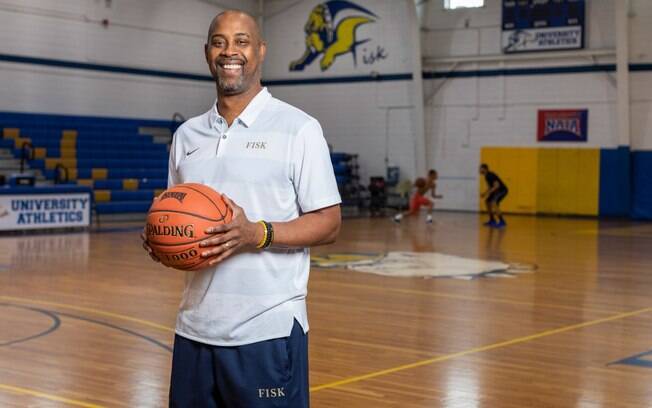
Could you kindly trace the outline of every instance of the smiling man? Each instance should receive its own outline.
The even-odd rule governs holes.
[[[217,100],[209,111],[184,123],[174,135],[169,162],[169,186],[190,182],[206,184],[225,194],[235,214],[230,224],[209,229],[212,237],[203,243],[203,256],[211,258],[211,267],[198,272],[188,273],[177,320],[170,390],[170,407],[237,407],[242,408],[275,407],[299,408],[309,406],[306,294],[309,270],[309,247],[334,242],[340,227],[340,199],[327,146],[319,122],[302,111],[276,99],[260,83],[266,47],[256,22],[250,15],[237,11],[227,11],[218,15],[211,23],[205,48],[206,61],[216,84]]]

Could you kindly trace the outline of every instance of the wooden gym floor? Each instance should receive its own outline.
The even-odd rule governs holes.
[[[346,219],[338,244],[314,250],[315,255],[345,252],[431,251],[477,258],[536,264],[537,271],[506,278],[449,279],[391,278],[338,269],[312,269],[309,294],[312,406],[317,408],[516,407],[652,407],[652,351],[652,325],[652,224],[588,219],[509,217],[506,231],[486,230],[477,215],[439,212],[434,226],[425,226],[422,220],[411,219],[398,226],[385,219]],[[151,263],[140,247],[138,232],[132,228],[109,226],[96,233],[0,237],[0,407],[166,407],[174,318],[182,287],[182,275]]]

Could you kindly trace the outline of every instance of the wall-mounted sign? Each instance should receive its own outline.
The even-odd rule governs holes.
[[[363,25],[374,24],[379,18],[374,12],[358,4],[344,0],[331,0],[317,4],[311,11],[303,28],[306,47],[304,53],[298,59],[291,61],[289,67],[290,71],[302,71],[317,60],[321,71],[326,71],[330,69],[338,58],[343,58],[348,55],[352,58],[355,66],[360,62],[366,65],[372,65],[387,58],[388,54],[384,47],[377,45],[371,47],[365,46],[372,38],[361,38],[358,33],[358,29]]]
[[[538,110],[538,119],[537,140],[540,142],[557,142],[561,141],[568,142],[586,142],[588,139],[588,110],[584,109],[580,110],[574,110],[569,109],[565,110]]]
[[[584,48],[585,0],[503,0],[502,17],[502,48],[505,53],[578,49]]]
[[[58,194],[0,194],[0,230],[14,230],[43,229],[67,227],[86,227],[90,225],[91,192],[83,193],[67,193],[63,192]]]

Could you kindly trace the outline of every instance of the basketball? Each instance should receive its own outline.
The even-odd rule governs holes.
[[[206,229],[217,224],[226,224],[232,220],[232,210],[224,201],[220,193],[205,185],[192,183],[178,185],[165,191],[154,201],[147,215],[146,234],[148,242],[154,253],[161,261],[165,265],[179,270],[192,271],[201,269],[207,266],[210,258],[201,258],[202,248],[198,247],[202,240],[210,236],[204,233]]]

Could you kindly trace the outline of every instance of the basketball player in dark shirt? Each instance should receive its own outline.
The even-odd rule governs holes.
[[[506,224],[500,209],[500,203],[508,193],[507,187],[501,179],[495,173],[490,171],[488,164],[480,164],[479,173],[485,177],[488,188],[481,196],[485,201],[490,219],[484,225],[492,227],[501,228],[505,227]]]

